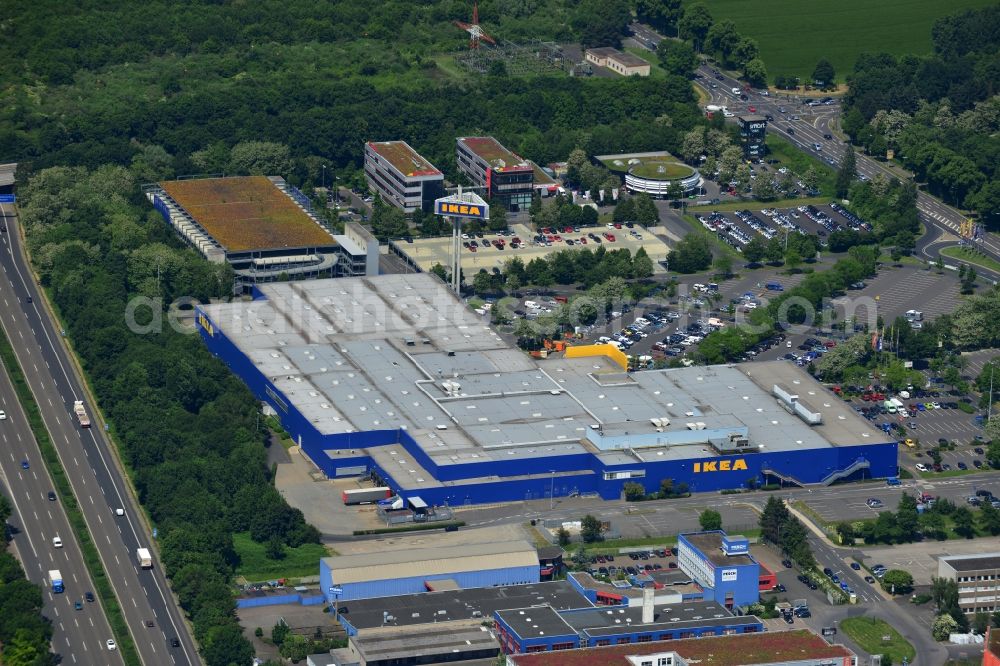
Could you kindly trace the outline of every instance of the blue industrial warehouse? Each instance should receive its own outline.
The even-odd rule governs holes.
[[[595,493],[606,499],[619,498],[625,482],[637,482],[653,493],[667,477],[699,493],[771,482],[805,486],[896,475],[896,445],[798,367],[782,362],[626,372],[620,353],[604,345],[573,348],[566,355],[537,361],[509,345],[432,275],[414,274],[267,284],[254,289],[255,300],[201,306],[195,319],[205,343],[272,409],[303,451],[328,477],[366,476],[409,500],[418,498],[428,505],[461,505]]]
[[[432,591],[481,588],[538,583],[540,578],[539,561],[534,547],[522,541],[417,548],[323,558],[320,563],[320,587],[328,593],[328,602],[390,597]]]

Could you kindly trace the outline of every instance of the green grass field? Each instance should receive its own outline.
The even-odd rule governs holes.
[[[280,578],[293,578],[317,575],[319,560],[331,554],[326,547],[319,544],[305,544],[297,548],[285,548],[285,557],[279,560],[269,559],[265,554],[265,544],[255,543],[247,532],[233,534],[234,548],[240,559],[236,574],[245,578],[251,582],[259,582]]]
[[[1000,272],[1000,262],[981,254],[970,251],[967,247],[950,246],[942,249],[940,254],[970,264],[977,265],[995,271]]]
[[[685,165],[672,162],[650,161],[635,166],[632,170],[633,175],[645,178],[662,179],[669,179],[684,178],[689,176],[693,173],[693,169]]]
[[[864,617],[854,617],[841,620],[840,626],[861,648],[870,654],[881,654],[889,656],[894,664],[902,663],[904,657],[908,662],[912,662],[915,656],[915,650],[912,645],[903,638],[896,629],[882,620]],[[890,636],[890,641],[884,641],[883,636]]]
[[[826,58],[833,64],[838,81],[842,81],[853,68],[857,55],[862,52],[887,52],[897,55],[910,53],[923,54],[931,52],[931,29],[935,19],[964,9],[985,7],[992,4],[991,0],[954,0],[945,3],[928,0],[886,0],[882,2],[870,2],[866,0],[844,0],[834,3],[803,3],[798,0],[713,0],[708,6],[714,20],[731,19],[742,34],[758,41],[762,58],[772,80],[775,75],[795,75],[807,81],[819,59]],[[697,0],[686,0],[687,5]]]
[[[819,172],[819,190],[823,196],[829,198],[833,196],[835,188],[836,171],[825,163],[816,158],[815,154],[799,149],[789,142],[774,134],[768,134],[766,142],[770,152],[768,159],[777,159],[781,165],[787,167],[801,178],[811,166]]]

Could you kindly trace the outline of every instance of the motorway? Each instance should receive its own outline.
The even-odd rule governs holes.
[[[41,304],[40,290],[34,282],[21,250],[16,215],[11,205],[0,205],[0,215],[8,230],[0,239],[0,293],[6,299],[3,323],[71,484],[142,661],[146,666],[201,663],[195,645],[172,598],[162,569],[156,560],[152,570],[139,570],[135,558],[136,548],[150,546],[151,541],[131,497],[106,435],[97,427],[85,429],[79,426],[72,412],[73,400],[84,399],[91,418],[98,426],[93,405],[86,401],[82,385],[67,351],[61,343],[59,330]],[[68,596],[81,593],[70,585],[66,586]],[[172,648],[169,641],[179,638],[180,647]],[[120,518],[114,513],[119,507],[125,511]]]
[[[757,90],[748,91],[749,99],[746,103],[732,93],[732,87],[743,89],[744,83],[704,63],[695,71],[702,77],[694,81],[710,98],[709,104],[725,105],[735,113],[745,112],[747,106],[754,105],[760,115],[771,115],[775,120],[768,125],[768,130],[777,132],[779,136],[819,159],[830,157],[836,169],[849,145],[824,139],[825,134],[836,136],[840,108],[839,101],[830,106],[808,107],[801,104],[808,100],[785,94],[764,96]],[[917,205],[920,218],[926,225],[960,237],[961,223],[966,219],[963,214],[923,191],[918,191]],[[868,178],[881,174],[887,178],[904,179],[912,175],[899,166],[892,167],[856,151],[857,173]],[[648,26],[640,24],[631,24],[631,30],[638,45],[653,51],[663,38]],[[975,243],[976,248],[1000,260],[1000,241],[995,234],[984,232]],[[809,121],[788,121],[788,116],[808,114],[815,116]],[[793,126],[796,134],[788,135],[787,126]],[[786,113],[779,112],[777,107],[785,107]],[[822,149],[818,152],[813,148],[818,143]]]
[[[64,664],[102,665],[122,663],[120,654],[108,652],[105,641],[113,635],[98,599],[91,603],[84,602],[84,592],[96,590],[84,564],[80,548],[61,503],[48,500],[47,494],[55,488],[41,459],[41,454],[5,368],[0,367],[0,406],[6,413],[7,419],[0,422],[0,484],[6,489],[14,510],[9,521],[14,547],[29,580],[43,587],[44,614],[53,624],[52,650],[60,655]],[[63,576],[65,592],[57,595],[52,592],[47,573],[52,569],[58,569]],[[10,310],[11,304],[6,293],[2,298],[5,312]],[[51,541],[57,536],[62,540],[63,547],[57,550]],[[82,611],[74,610],[75,601],[83,602]],[[29,461],[29,470],[22,469],[22,460]]]

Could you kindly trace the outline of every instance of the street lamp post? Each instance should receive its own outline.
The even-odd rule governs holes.
[[[554,477],[555,471],[550,469],[551,478],[550,483],[550,511],[554,509]]]
[[[324,191],[324,196],[326,196],[325,176],[326,168],[326,164],[322,165],[322,188]]]

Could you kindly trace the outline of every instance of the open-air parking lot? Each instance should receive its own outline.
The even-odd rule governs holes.
[[[826,244],[828,235],[837,230],[851,229],[861,232],[870,231],[870,225],[842,205],[832,203],[819,206],[808,204],[795,208],[783,209],[766,208],[760,209],[748,208],[733,212],[714,211],[696,214],[697,218],[706,229],[718,234],[720,239],[740,251],[756,234],[768,240],[775,237],[783,237],[787,232],[818,236],[821,246]]]
[[[956,278],[947,272],[940,274],[933,270],[913,267],[903,267],[898,269],[880,271],[877,276],[867,281],[864,289],[833,300],[833,305],[838,308],[840,318],[854,316],[860,321],[874,320],[875,316],[869,315],[866,303],[872,305],[883,321],[889,323],[909,310],[919,310],[927,320],[952,311],[957,303],[959,285]],[[857,297],[866,297],[864,303],[856,302]]]
[[[564,249],[595,249],[601,246],[611,250],[624,248],[635,254],[641,246],[654,261],[654,272],[663,273],[666,269],[658,262],[669,253],[669,247],[661,238],[665,230],[656,227],[646,229],[637,224],[625,225],[570,227],[536,230],[526,224],[514,223],[506,232],[470,232],[463,234],[460,259],[463,270],[468,277],[482,270],[500,270],[506,261],[516,256],[526,264],[536,258],[542,258]],[[452,242],[451,236],[393,241],[393,250],[422,271],[429,271],[436,263],[446,267],[451,264]]]

